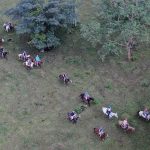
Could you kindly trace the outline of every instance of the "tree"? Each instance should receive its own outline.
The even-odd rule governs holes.
[[[71,0],[72,1],[52,0],[48,0],[45,4],[45,0],[22,0],[16,7],[8,11],[7,14],[14,16],[12,17],[18,20],[18,26],[17,24],[16,30],[19,35],[23,34],[27,34],[30,35],[31,40],[27,43],[31,44],[40,50],[47,48],[56,47],[60,45],[60,34],[57,34],[63,29],[68,29],[70,25],[76,25],[74,21],[75,20],[77,20],[76,10],[75,12],[76,7],[75,2]]]
[[[101,1],[96,1],[95,5],[96,13],[96,17],[92,21],[87,24],[83,24],[81,27],[81,35],[95,47],[101,47],[99,51],[98,52],[100,56],[101,59],[104,60],[106,56],[111,55],[119,55],[121,54],[123,49],[127,49],[128,59],[131,60],[132,58],[133,50],[137,44],[148,42],[150,34],[150,17],[149,13],[150,7],[150,1],[148,0],[99,0]]]

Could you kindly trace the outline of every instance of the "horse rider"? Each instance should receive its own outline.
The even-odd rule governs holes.
[[[112,111],[111,105],[110,107],[109,105],[106,112],[108,116],[109,116]]]
[[[66,72],[65,74],[64,72],[63,76],[64,80],[69,79]]]
[[[23,51],[22,55],[24,60],[27,58],[27,52],[25,51]]]
[[[39,66],[39,65],[41,61],[40,57],[38,56],[40,55],[36,55],[35,60],[35,65],[38,66]]]
[[[147,119],[149,114],[150,114],[150,113],[146,107],[143,112],[144,117]]]
[[[100,137],[105,133],[103,128],[99,128],[99,135]]]
[[[77,118],[77,113],[74,111],[73,110],[70,114],[70,119],[73,120]]]
[[[84,93],[84,97],[87,101],[90,97],[87,91],[85,92]]]
[[[3,57],[4,49],[1,45],[0,49],[0,53],[1,57]]]
[[[125,121],[124,119],[121,125],[122,128],[127,130],[129,126],[129,124],[127,118],[125,118]]]
[[[4,51],[4,49],[1,45],[0,49],[0,53],[3,53]]]
[[[31,67],[32,60],[29,58],[28,59],[26,62],[27,66]]]

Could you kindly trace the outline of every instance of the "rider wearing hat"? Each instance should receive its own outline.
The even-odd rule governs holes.
[[[99,128],[99,133],[100,137],[105,133],[103,128]]]
[[[147,118],[150,113],[146,107],[143,112],[144,117]]]
[[[84,93],[84,97],[86,100],[90,97],[87,91],[85,92]]]
[[[121,125],[123,129],[128,129],[129,124],[128,123],[127,118],[125,118],[125,121],[124,119]]]
[[[107,115],[109,116],[112,111],[112,110],[111,106],[108,106],[107,111]]]

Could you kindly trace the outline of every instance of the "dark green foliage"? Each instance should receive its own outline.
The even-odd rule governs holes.
[[[76,25],[76,18],[77,18],[75,10],[76,6],[74,1],[66,1],[64,2],[60,0],[50,0],[46,3],[45,4],[43,0],[22,0],[16,7],[16,8],[9,10],[7,13],[13,16],[13,18],[19,19],[18,20],[18,24],[16,28],[17,33],[20,34],[29,34],[31,38],[31,40],[27,43],[31,44],[40,50],[47,48],[56,47],[60,45],[60,36],[62,36],[61,32],[64,27],[66,32],[70,25]]]
[[[95,0],[95,4],[94,6],[96,11],[95,18],[90,22],[81,26],[81,33],[84,38],[91,43],[93,47],[98,48],[98,53],[102,61],[104,60],[106,56],[111,55],[117,55],[117,56],[121,54],[123,49],[127,50],[128,54],[128,60],[132,59],[132,55],[133,51],[137,45],[143,44],[144,42],[148,42],[148,40],[150,36],[150,17],[149,13],[150,7],[150,1],[148,0],[101,0],[99,1]]]
[[[87,105],[81,105],[83,106],[79,106],[74,110],[77,114],[81,114],[86,108],[87,110]]]
[[[142,87],[149,87],[150,83],[150,81],[147,79],[143,79],[140,83]]]
[[[98,99],[93,99],[95,100],[91,102],[94,102],[92,103],[96,105],[100,104],[100,100]]]

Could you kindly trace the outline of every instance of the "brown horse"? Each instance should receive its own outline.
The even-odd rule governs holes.
[[[123,128],[122,123],[123,125],[123,121],[119,120],[118,123],[119,127],[121,127],[125,132],[130,133],[134,132],[135,131],[135,127],[134,129],[133,127],[128,125],[128,127],[127,128]]]
[[[107,133],[103,133],[100,137],[99,132],[99,128],[94,128],[94,133],[99,137],[101,141],[104,141],[108,136],[108,134]]]

